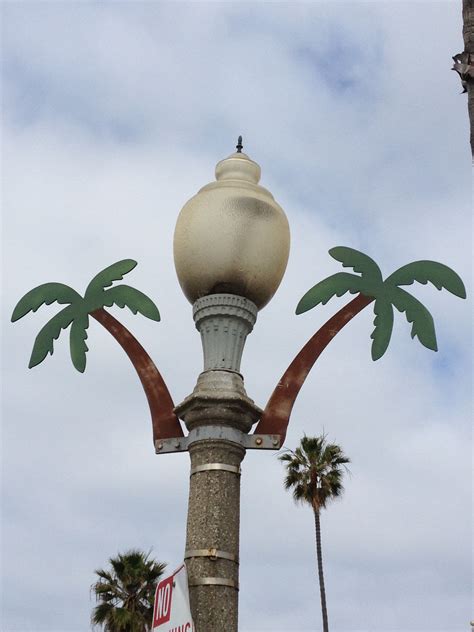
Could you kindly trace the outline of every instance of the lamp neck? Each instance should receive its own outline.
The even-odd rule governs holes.
[[[201,335],[204,360],[204,371],[213,370],[227,370],[239,373],[242,355],[247,335],[251,332],[256,321],[258,311],[256,305],[251,301],[241,296],[230,294],[211,294],[197,300],[193,306],[193,316],[195,324]]]

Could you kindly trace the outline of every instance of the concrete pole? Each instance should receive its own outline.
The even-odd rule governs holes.
[[[246,453],[240,438],[252,428],[262,412],[246,394],[240,370],[240,361],[247,334],[251,331],[256,318],[257,310],[254,304],[244,298],[233,295],[219,294],[205,297],[194,304],[193,312],[196,325],[201,332],[204,354],[204,370],[200,375],[193,393],[176,408],[176,413],[183,419],[194,438],[189,447],[191,460],[190,483],[185,559],[188,571],[191,610],[197,632],[238,632],[240,485],[240,465]]]
[[[240,487],[240,464],[246,451],[233,443],[202,441],[191,446],[191,471],[195,472],[201,467],[216,463],[230,465],[236,472],[221,470],[205,470],[191,475],[186,546],[186,560],[189,576],[191,608],[196,626],[198,631],[238,631],[239,537]],[[212,579],[213,584],[202,584]]]

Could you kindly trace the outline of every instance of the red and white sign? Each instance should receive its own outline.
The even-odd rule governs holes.
[[[153,620],[152,630],[159,632],[194,632],[195,628],[192,620],[189,602],[189,595],[187,574],[185,563],[170,576],[160,581],[156,589],[155,596]]]

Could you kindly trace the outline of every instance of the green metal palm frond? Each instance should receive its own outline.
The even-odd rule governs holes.
[[[392,302],[385,297],[383,292],[374,302],[374,310],[375,318],[373,323],[375,327],[370,337],[373,341],[371,351],[372,359],[376,360],[383,356],[389,345],[393,331],[394,317]]]
[[[344,267],[350,267],[361,276],[342,273],[333,275],[322,281],[308,291],[298,303],[296,313],[300,314],[314,307],[320,303],[324,304],[334,296],[342,296],[345,292],[358,293],[374,299],[374,329],[371,335],[372,343],[371,354],[373,360],[378,360],[384,355],[390,342],[393,329],[394,319],[393,307],[404,313],[408,321],[412,325],[411,338],[417,337],[421,344],[429,349],[437,351],[437,343],[434,322],[430,313],[422,303],[399,286],[412,284],[416,281],[423,284],[431,283],[439,290],[444,289],[461,298],[466,298],[466,291],[460,276],[446,265],[434,261],[420,260],[403,266],[383,281],[379,267],[370,257],[358,251],[343,247],[336,247],[329,251],[332,257],[341,262]]]
[[[35,312],[41,305],[56,302],[60,304],[68,303],[70,304],[50,320],[40,331],[35,340],[29,364],[30,369],[44,360],[48,354],[53,354],[55,340],[57,340],[62,330],[70,327],[70,354],[73,365],[80,373],[85,371],[88,347],[86,343],[89,324],[89,314],[105,306],[117,305],[121,307],[127,306],[135,314],[139,313],[148,318],[156,321],[160,320],[159,310],[150,298],[141,292],[127,285],[120,285],[106,290],[113,282],[121,279],[137,265],[137,261],[126,259],[112,264],[97,274],[89,284],[83,297],[70,287],[61,283],[46,283],[35,288],[23,296],[14,309],[11,319],[13,323],[32,311]]]
[[[29,313],[37,311],[42,305],[49,305],[55,302],[62,304],[69,303],[69,306],[65,308],[49,321],[40,331],[35,340],[29,363],[29,368],[33,368],[44,360],[48,354],[54,354],[54,341],[57,340],[62,330],[67,329],[74,319],[78,308],[83,299],[74,289],[61,283],[47,283],[34,288],[22,297],[14,309],[11,319],[14,323]]]
[[[372,358],[376,360],[383,356],[389,344],[393,326],[393,305],[401,312],[404,312],[409,323],[412,323],[411,338],[417,337],[422,345],[437,352],[437,343],[433,318],[428,310],[415,298],[397,286],[412,284],[416,281],[426,285],[430,281],[438,290],[445,289],[461,298],[466,298],[466,291],[463,283],[459,276],[451,269],[445,265],[434,261],[423,260],[410,263],[402,267],[389,276],[384,282],[381,294],[374,303],[374,310],[376,317],[374,321],[375,328],[371,336],[373,340],[372,351]]]
[[[88,348],[85,342],[88,336],[87,333],[87,329],[89,326],[89,318],[87,313],[82,312],[77,315],[72,324],[70,332],[70,353],[72,362],[75,368],[81,373],[85,371],[86,365],[86,355]]]
[[[11,319],[12,322],[17,321],[31,311],[35,312],[44,304],[49,305],[55,302],[62,304],[76,304],[82,300],[82,297],[72,288],[63,283],[49,283],[43,284],[31,290],[22,297],[14,309]]]
[[[297,306],[296,310],[296,314],[301,314],[311,309],[320,304],[326,304],[329,300],[335,296],[339,297],[348,292],[353,294],[361,292],[362,288],[362,278],[348,273],[337,273],[325,279],[314,286],[302,297]]]
[[[434,351],[438,350],[434,323],[432,315],[424,305],[409,293],[399,287],[401,285],[411,285],[416,281],[422,284],[432,283],[439,290],[445,289],[456,296],[466,299],[466,290],[463,282],[457,273],[447,266],[437,262],[426,260],[420,260],[408,264],[400,268],[384,280],[382,296],[376,302],[374,308],[377,317],[374,323],[376,327],[372,335],[374,341],[372,349],[372,356],[375,361],[385,353],[389,340],[383,341],[384,331],[392,330],[393,322],[393,312],[392,305],[396,307],[398,311],[404,312],[408,322],[412,324],[411,337],[417,337],[423,346]],[[381,328],[381,333],[377,336],[377,327]]]
[[[382,283],[382,277],[379,267],[370,257],[356,250],[345,247],[334,247],[328,253],[335,259],[343,263],[343,267],[350,267],[356,272],[361,272],[360,276],[347,273],[339,273],[332,275],[317,284],[306,293],[299,302],[296,309],[296,314],[301,314],[320,304],[325,304],[334,296],[341,296],[348,292],[353,294],[360,293],[371,295],[379,290]]]
[[[365,254],[352,248],[339,246],[341,247],[335,247],[329,250],[330,256],[342,263],[343,267],[348,267],[353,268],[354,272],[361,273],[361,277],[368,280],[370,279],[374,281],[382,282],[382,274],[380,268],[372,258]]]
[[[103,306],[109,306],[116,305],[122,308],[127,307],[135,314],[139,313],[148,318],[156,321],[160,321],[160,314],[158,309],[154,302],[141,292],[127,285],[120,285],[104,292],[103,298]]]
[[[86,288],[85,297],[86,301],[94,302],[95,299],[101,307],[101,298],[104,288],[111,286],[114,281],[123,279],[124,275],[128,273],[137,266],[137,262],[131,259],[123,259],[107,267],[101,271],[94,277]]]
[[[385,284],[389,286],[411,285],[416,281],[422,284],[432,283],[438,290],[444,289],[461,298],[466,298],[466,290],[464,284],[459,275],[446,265],[434,261],[426,260],[420,260],[408,264],[400,268],[393,273],[386,279]]]
[[[408,322],[412,324],[411,338],[417,337],[422,345],[434,351],[438,351],[434,323],[432,315],[423,304],[414,297],[400,288],[394,287],[391,296],[392,302],[399,311],[405,313]]]
[[[48,322],[40,331],[36,337],[33,347],[28,367],[32,368],[40,363],[46,358],[48,354],[52,355],[54,351],[54,341],[57,340],[62,330],[67,328],[73,322],[75,313],[73,306],[68,306],[52,318]]]

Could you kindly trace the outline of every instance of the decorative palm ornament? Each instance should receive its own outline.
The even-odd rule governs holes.
[[[255,434],[280,435],[279,446],[283,443],[293,406],[300,389],[316,360],[328,344],[343,326],[365,307],[373,302],[375,316],[372,337],[372,360],[378,360],[383,356],[390,342],[394,319],[393,307],[405,314],[407,321],[412,324],[411,336],[429,349],[437,352],[437,342],[433,318],[427,308],[413,296],[400,287],[418,282],[422,284],[432,283],[438,290],[444,289],[461,298],[466,298],[465,286],[458,274],[444,264],[427,260],[415,261],[400,268],[384,280],[379,267],[369,256],[348,247],[334,247],[328,251],[333,258],[360,274],[336,273],[318,283],[303,296],[297,305],[296,314],[301,314],[321,304],[325,305],[334,295],[339,297],[348,292],[359,295],[324,324],[300,351],[281,378],[256,427]],[[62,283],[45,283],[33,289],[23,296],[13,311],[11,322],[17,321],[31,311],[35,312],[44,304],[48,305],[54,302],[67,305],[42,328],[36,338],[29,363],[29,368],[39,365],[54,349],[54,343],[63,329],[70,327],[70,352],[74,368],[83,373],[86,367],[87,335],[90,315],[102,324],[117,340],[129,356],[141,380],[150,405],[155,441],[183,436],[168,389],[160,373],[144,349],[127,329],[103,308],[117,305],[156,321],[160,320],[159,311],[154,302],[140,291],[127,285],[110,286],[138,265],[134,260],[126,259],[109,266],[97,274],[89,284],[83,297],[72,288]]]
[[[408,322],[412,324],[411,337],[416,336],[425,347],[437,352],[437,343],[433,319],[429,311],[414,297],[398,286],[411,285],[416,281],[426,285],[429,281],[439,290],[444,289],[461,298],[466,298],[465,286],[459,276],[447,266],[433,261],[423,260],[410,263],[397,270],[384,281],[379,267],[370,257],[356,250],[345,247],[334,247],[328,253],[336,260],[358,272],[360,276],[344,273],[337,273],[320,282],[304,295],[297,306],[296,313],[300,314],[311,309],[320,303],[324,305],[334,296],[341,296],[347,292],[360,293],[375,300],[374,308],[375,318],[374,322],[375,328],[372,334],[372,360],[378,360],[383,356],[390,342],[393,326],[393,306],[405,314]]]
[[[422,303],[399,286],[412,284],[416,281],[426,285],[430,281],[438,290],[445,289],[461,298],[466,298],[466,291],[460,276],[444,264],[427,260],[416,261],[401,267],[384,281],[379,267],[369,256],[348,247],[335,247],[328,252],[333,258],[360,274],[336,273],[318,283],[303,296],[296,309],[297,314],[303,313],[320,304],[326,304],[333,296],[341,296],[347,292],[359,295],[340,310],[319,329],[300,351],[284,373],[268,402],[255,432],[264,434],[272,431],[280,436],[283,444],[294,402],[314,363],[332,339],[351,319],[370,303],[374,302],[375,328],[371,335],[372,341],[372,360],[379,360],[388,348],[393,328],[393,306],[405,314],[408,322],[412,324],[412,339],[416,336],[425,347],[437,352],[437,344],[433,317]]]
[[[28,367],[32,368],[44,360],[48,354],[53,354],[55,341],[63,330],[70,326],[70,347],[71,359],[75,368],[81,372],[85,372],[87,346],[85,342],[89,325],[89,314],[93,316],[95,311],[106,306],[116,305],[122,308],[126,306],[135,314],[139,313],[155,321],[161,320],[157,306],[145,294],[127,285],[122,285],[106,290],[115,280],[119,280],[137,266],[137,261],[126,259],[109,266],[96,275],[89,284],[83,297],[72,288],[61,283],[47,283],[39,286],[30,291],[19,301],[12,315],[12,322],[21,318],[31,311],[35,311],[44,304],[48,305],[54,302],[69,305],[49,321],[41,330],[36,338]]]
[[[85,342],[89,325],[89,315],[93,317],[105,327],[116,339],[130,358],[140,378],[149,403],[152,421],[154,439],[158,437],[175,437],[182,436],[182,429],[173,411],[174,405],[164,380],[148,354],[128,330],[117,320],[103,308],[116,305],[122,308],[127,307],[135,314],[139,313],[148,318],[157,321],[161,320],[159,311],[154,302],[140,291],[127,285],[120,285],[106,289],[136,267],[137,262],[131,259],[127,259],[116,262],[98,273],[89,284],[83,297],[72,288],[62,283],[47,283],[34,288],[22,297],[14,309],[11,319],[13,323],[32,311],[35,312],[44,304],[48,305],[53,303],[68,304],[41,329],[35,340],[28,368],[36,366],[54,351],[54,342],[59,336],[62,330],[70,327],[70,350],[72,363],[78,371],[84,372],[86,365],[86,354],[88,348]]]

